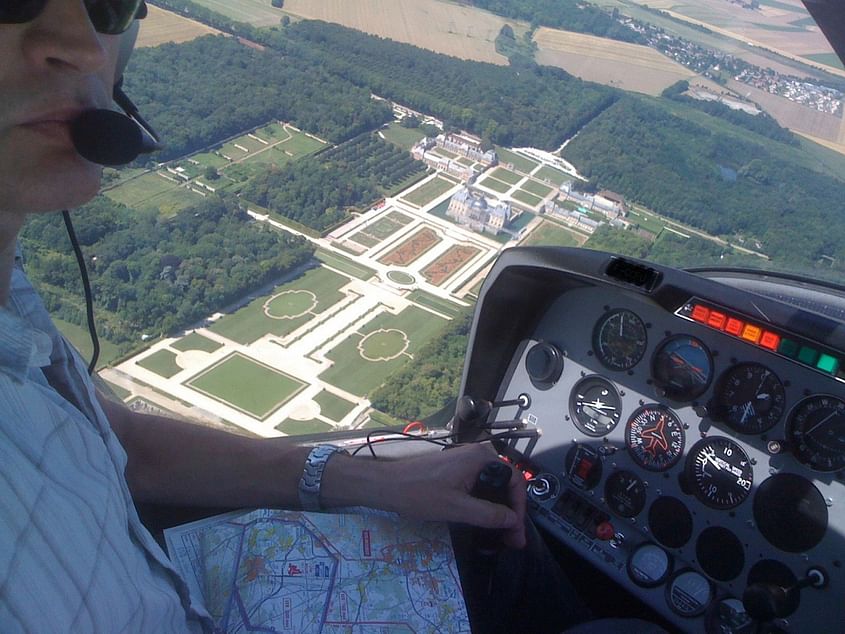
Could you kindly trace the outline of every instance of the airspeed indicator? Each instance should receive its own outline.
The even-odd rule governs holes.
[[[686,465],[686,475],[696,497],[704,504],[715,509],[731,509],[742,503],[750,493],[753,481],[753,469],[748,456],[739,444],[726,437],[711,437],[699,441],[690,450]]]

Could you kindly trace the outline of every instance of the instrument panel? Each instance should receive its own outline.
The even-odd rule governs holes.
[[[845,583],[845,496],[845,384],[830,365],[819,366],[821,356],[835,357],[836,349],[827,341],[816,344],[820,353],[809,363],[780,345],[785,341],[810,346],[812,329],[789,330],[801,320],[774,321],[761,298],[661,267],[647,269],[661,281],[648,288],[602,274],[613,257],[593,252],[584,271],[565,267],[577,254],[514,249],[494,270],[476,316],[462,394],[522,403],[493,410],[491,421],[521,420],[540,434],[526,458],[533,479],[529,484],[532,517],[542,526],[680,628],[692,632],[754,632],[761,621],[773,632],[841,631],[845,611],[841,598]],[[525,274],[540,261],[545,270],[528,274],[549,281],[520,289],[524,311],[514,311],[510,326],[498,313],[499,302],[514,301],[508,273]],[[498,367],[481,372],[478,362],[481,349],[492,345],[504,357]],[[726,305],[729,316],[715,327],[710,311]],[[744,317],[739,333],[725,330],[724,323]],[[526,296],[538,289],[546,295],[539,301]],[[497,329],[505,330],[494,345],[491,338]],[[744,338],[746,326],[760,330]],[[483,375],[473,382],[473,366]]]

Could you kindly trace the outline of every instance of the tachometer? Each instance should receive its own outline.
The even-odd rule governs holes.
[[[744,363],[732,367],[722,375],[716,390],[714,414],[737,432],[747,434],[759,434],[768,430],[778,423],[784,411],[785,403],[785,391],[782,383],[776,374],[763,365],[755,363]]]
[[[831,472],[845,468],[845,402],[838,398],[826,395],[815,395],[801,401],[793,410],[789,421],[787,434],[793,445],[793,453],[798,460],[816,471]]]
[[[709,386],[713,371],[713,364],[711,355],[705,344],[696,338],[684,335],[669,337],[661,343],[654,357],[653,364],[653,376],[656,383],[664,390],[667,397],[679,401],[689,401],[701,395]]]
[[[711,437],[699,441],[690,450],[686,465],[686,475],[696,497],[706,505],[716,509],[728,509],[736,507],[744,501],[750,493],[753,480],[753,468],[745,451],[734,441],[725,437]]]
[[[637,314],[627,309],[618,309],[609,312],[598,321],[594,329],[593,342],[595,352],[597,357],[602,364],[611,369],[620,371],[627,370],[635,366],[641,359],[645,352],[647,343],[646,326]]]
[[[607,380],[599,376],[591,376],[583,379],[576,384],[570,396],[570,411],[573,417],[573,421],[577,428],[588,436],[597,437],[606,435],[615,428],[621,417],[621,400],[614,386]]]
[[[683,426],[676,414],[667,408],[658,404],[650,404],[642,407],[635,411],[627,423],[625,436],[628,449],[632,458],[639,466],[651,471],[665,471],[677,463],[683,452],[685,441]]]
[[[634,473],[626,470],[621,470],[615,472],[608,477],[605,484],[605,501],[612,511],[618,515],[627,518],[634,518],[645,508],[646,498],[645,482]]]

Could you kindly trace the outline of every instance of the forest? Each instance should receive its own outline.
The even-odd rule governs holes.
[[[420,420],[438,411],[458,394],[472,318],[471,310],[450,321],[440,336],[430,342],[414,355],[415,362],[390,378],[370,396],[374,407],[400,419],[410,421]]]
[[[210,197],[170,219],[161,219],[155,213],[137,212],[101,195],[74,213],[74,224],[85,254],[97,305],[100,334],[116,344],[136,345],[142,333],[158,336],[184,328],[256,289],[308,263],[313,255],[313,246],[302,238],[272,230],[255,222],[241,210],[236,200]],[[41,280],[39,287],[51,312],[71,323],[84,324],[84,311],[79,273],[61,218],[56,213],[31,217],[22,235],[27,269],[33,279]]]
[[[240,44],[231,37],[208,36],[182,44],[168,44],[136,51],[126,76],[125,90],[164,140],[164,149],[152,158],[156,161],[165,161],[194,152],[274,119],[286,121],[337,144],[392,119],[391,108],[370,98],[370,92],[326,71],[316,64],[303,64],[272,52],[263,52]]]
[[[241,191],[242,197],[266,208],[275,213],[320,232],[324,232],[349,218],[350,208],[363,208],[389,192],[392,188],[416,176],[424,176],[426,169],[422,163],[413,159],[410,154],[370,134],[365,134],[311,158],[304,158],[277,169],[271,169],[252,178]]]
[[[751,137],[740,135],[728,128],[697,122],[690,118],[678,116],[661,104],[627,96],[585,127],[567,148],[566,155],[582,173],[600,187],[624,193],[626,197],[668,216],[714,234],[732,238],[739,235],[760,240],[763,250],[782,268],[813,269],[825,255],[845,264],[845,225],[841,221],[841,207],[845,194],[845,182],[798,163],[801,156],[792,148],[759,136]]]

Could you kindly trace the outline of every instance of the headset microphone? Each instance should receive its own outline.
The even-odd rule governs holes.
[[[144,135],[141,128],[133,119],[119,112],[103,109],[93,109],[85,112],[70,123],[71,138],[77,152],[88,161],[107,166],[117,166],[127,164],[136,158],[144,149]]]

